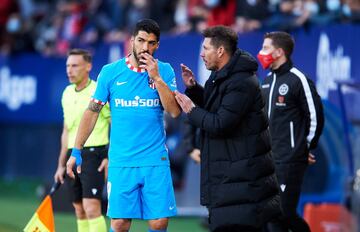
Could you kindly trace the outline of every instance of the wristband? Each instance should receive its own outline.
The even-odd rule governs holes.
[[[72,150],[71,155],[71,156],[75,158],[76,166],[80,166],[82,163],[81,150],[74,147]]]

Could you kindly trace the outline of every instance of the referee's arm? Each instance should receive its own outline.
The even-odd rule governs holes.
[[[56,172],[54,176],[54,178],[55,182],[60,182],[62,185],[64,182],[64,177],[66,164],[68,147],[68,130],[66,125],[64,121],[63,129],[61,137],[61,147],[59,156],[58,160],[58,164]]]
[[[76,148],[81,150],[94,128],[103,105],[93,102],[95,101],[90,101],[88,108],[85,111],[80,122],[76,137],[75,142],[74,148]],[[71,178],[75,178],[74,174],[72,170],[75,165],[76,161],[75,157],[71,156],[67,162],[66,167],[66,171],[67,173]],[[81,171],[81,165],[77,166],[77,172],[80,173]]]

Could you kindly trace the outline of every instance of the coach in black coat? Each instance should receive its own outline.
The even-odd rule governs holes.
[[[222,26],[205,29],[203,34],[205,38],[203,44],[203,50],[201,54],[207,68],[212,71],[204,89],[195,82],[193,72],[187,67],[182,64],[182,74],[184,82],[187,87],[186,93],[189,97],[176,91],[176,99],[192,124],[201,129],[201,204],[208,206],[210,227],[212,231],[261,231],[262,225],[280,213],[278,190],[271,150],[267,116],[264,110],[264,102],[256,75],[257,65],[256,60],[247,53],[236,48],[237,42],[237,34],[230,29]]]

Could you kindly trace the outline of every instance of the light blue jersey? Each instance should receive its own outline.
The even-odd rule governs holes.
[[[101,71],[98,77],[96,90],[93,97],[94,101],[99,102],[109,102],[111,113],[111,129],[109,155],[109,167],[139,167],[150,166],[169,165],[169,161],[167,149],[165,145],[165,134],[163,114],[163,108],[155,85],[151,81],[146,70],[131,67],[127,57],[115,62],[104,66]],[[176,82],[174,70],[169,64],[158,61],[159,73],[162,78],[172,91],[176,90]]]

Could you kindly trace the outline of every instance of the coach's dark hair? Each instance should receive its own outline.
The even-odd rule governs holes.
[[[92,56],[89,51],[88,51],[84,49],[74,48],[76,49],[72,49],[68,52],[67,56],[74,55],[81,55],[86,62],[91,63],[92,61]]]
[[[289,34],[285,32],[279,31],[274,31],[276,32],[271,32],[267,33],[264,35],[264,39],[268,38],[272,40],[272,45],[277,48],[281,48],[284,50],[285,54],[285,55],[289,60],[293,51],[295,43],[293,37]]]
[[[238,37],[237,33],[230,28],[225,26],[215,26],[205,29],[202,33],[202,35],[206,38],[211,38],[211,42],[210,42],[215,48],[219,48],[220,46],[224,46],[225,50],[231,55],[233,55],[237,49]]]
[[[154,20],[150,19],[142,19],[136,23],[135,28],[133,32],[133,36],[135,37],[138,33],[140,31],[144,31],[150,34],[151,33],[152,33],[157,37],[157,41],[161,40],[160,39],[160,28],[159,26]]]

